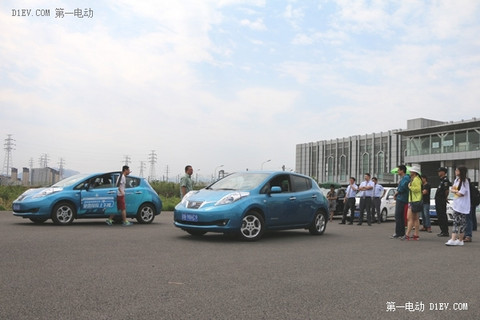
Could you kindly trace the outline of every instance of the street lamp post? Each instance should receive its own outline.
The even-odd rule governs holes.
[[[271,161],[271,159],[270,159],[266,161],[261,164],[261,169],[263,172],[263,165],[266,163]]]

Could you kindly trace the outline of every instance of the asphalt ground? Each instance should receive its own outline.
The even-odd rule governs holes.
[[[378,225],[338,225],[338,218],[328,225],[324,235],[312,236],[305,230],[284,231],[267,233],[259,242],[248,243],[218,234],[208,234],[198,239],[174,227],[171,212],[164,212],[150,225],[108,226],[101,220],[77,220],[70,226],[55,226],[49,221],[41,225],[14,216],[9,212],[0,212],[0,319],[299,319],[480,319],[479,278],[480,235],[474,231],[473,242],[461,247],[448,247],[444,245],[447,238],[437,238],[438,227],[434,226],[434,233],[421,233],[420,241],[389,240],[394,228],[394,221]]]

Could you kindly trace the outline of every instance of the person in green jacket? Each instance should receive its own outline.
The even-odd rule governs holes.
[[[408,223],[407,224],[407,229],[405,239],[408,240],[412,239],[415,240],[419,240],[419,233],[420,227],[419,216],[422,211],[423,207],[422,186],[421,174],[419,168],[413,166],[410,170],[411,179],[409,185],[409,201],[407,216]],[[414,228],[414,234],[413,239],[410,235],[413,228]]]

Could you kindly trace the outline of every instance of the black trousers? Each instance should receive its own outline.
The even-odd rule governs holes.
[[[445,200],[435,200],[435,209],[437,214],[438,224],[442,233],[447,234],[449,233],[448,226],[448,220],[446,212],[446,205],[447,205]]]
[[[362,224],[363,222],[364,211],[366,210],[367,214],[367,222],[370,226],[372,220],[371,217],[371,210],[372,198],[370,197],[366,197],[364,198],[360,198],[360,202],[359,209],[360,211],[359,224]]]
[[[353,198],[348,198],[346,203],[345,203],[343,212],[342,223],[345,223],[346,221],[348,211],[350,208],[351,213],[350,222],[352,222],[353,223],[355,207],[355,197],[351,197]]]

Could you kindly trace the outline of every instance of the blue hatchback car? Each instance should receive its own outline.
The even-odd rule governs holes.
[[[105,218],[111,214],[119,214],[116,202],[117,189],[116,182],[121,172],[109,172],[96,174],[80,174],[65,179],[47,188],[37,188],[27,190],[13,202],[13,214],[20,217],[27,218],[36,223],[42,223],[51,218],[55,224],[62,225],[71,224],[74,219],[87,218]],[[160,214],[162,207],[162,203],[158,195],[145,179],[128,175],[126,181],[125,194],[127,217],[136,218],[139,223],[147,224],[152,222],[156,215]]]
[[[315,235],[324,233],[326,227],[328,214],[327,201],[316,182],[309,177],[293,173],[283,172],[265,172],[244,172],[231,174],[201,190],[189,192],[175,208],[174,215],[174,225],[195,236],[201,236],[208,232],[218,232],[228,234],[238,234],[242,239],[252,241],[260,239],[265,230],[279,230],[305,228]]]

